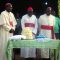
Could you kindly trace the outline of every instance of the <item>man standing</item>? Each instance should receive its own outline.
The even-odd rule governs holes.
[[[14,35],[20,35],[22,30],[21,25],[21,21],[19,13],[17,13],[16,16],[16,21],[17,23],[16,28],[14,32]]]
[[[22,30],[26,27],[27,27],[32,31],[33,37],[34,39],[37,33],[37,19],[35,15],[33,15],[33,8],[32,7],[28,7],[27,12],[27,14],[22,17],[21,22]],[[36,54],[36,49],[34,48],[29,49],[31,48],[29,48],[24,49],[26,50],[22,49],[21,51],[22,53],[21,52],[21,56],[25,57],[26,58],[35,58],[36,56],[35,52]],[[22,52],[24,52],[25,50],[25,53]]]
[[[55,16],[55,22],[54,31],[56,39],[60,39],[59,33],[60,27],[59,29],[60,23],[60,18]]]
[[[12,4],[10,3],[6,3],[5,6],[5,11],[2,12],[0,16],[0,60],[6,60],[5,49],[7,42],[9,37],[12,36],[15,29],[15,25],[17,24],[15,20],[15,18],[12,12],[11,13],[12,9]]]
[[[39,26],[40,30],[39,28],[40,34],[46,35],[45,36],[48,38],[54,39],[54,30],[55,18],[53,15],[51,15],[52,8],[51,7],[47,7],[46,12],[46,13],[40,16],[39,21]],[[44,58],[49,59],[49,49],[42,49],[41,52],[41,57]]]
[[[29,27],[32,31],[34,37],[37,33],[37,19],[35,15],[33,15],[33,9],[34,8],[30,7],[27,9],[27,13],[29,14],[24,15],[21,20],[21,25],[23,30],[25,27]]]

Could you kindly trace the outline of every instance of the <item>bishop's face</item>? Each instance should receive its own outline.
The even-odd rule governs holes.
[[[33,11],[28,11],[28,15],[31,17],[33,15]]]

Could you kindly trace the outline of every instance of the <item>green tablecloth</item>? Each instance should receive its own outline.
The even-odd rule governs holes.
[[[58,52],[56,56],[56,60],[60,60],[60,40],[52,40],[43,42],[39,42],[35,40],[9,40],[7,46],[6,50],[7,58],[8,60],[12,60],[12,49],[15,48],[21,48],[26,47],[33,48],[31,47],[38,48],[46,48],[53,49],[57,49],[57,53]]]

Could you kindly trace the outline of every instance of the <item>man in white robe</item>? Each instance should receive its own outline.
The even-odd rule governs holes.
[[[52,11],[51,7],[47,7],[46,12],[46,13],[40,16],[39,19],[39,31],[40,33],[38,34],[43,34],[44,35],[48,38],[54,39],[54,30],[55,18],[52,14],[51,16],[51,9]],[[49,57],[49,49],[41,49],[41,57],[44,58],[48,59]]]
[[[33,15],[33,9],[34,8],[30,7],[27,9],[28,11],[27,10],[28,14],[24,15],[21,20],[22,31],[25,27],[29,27],[29,30],[30,28],[33,34],[33,38],[35,38],[35,36],[37,33],[37,19],[35,15]],[[25,48],[23,49],[22,47],[21,52],[21,57],[28,58],[35,58],[36,56],[36,49],[34,48]]]
[[[8,39],[11,35],[12,36],[15,29],[15,25],[17,24],[15,20],[15,18],[12,12],[11,13],[12,8],[12,4],[10,3],[6,3],[5,6],[5,11],[1,12],[0,19],[0,60],[7,60],[5,53],[6,43],[7,45]]]

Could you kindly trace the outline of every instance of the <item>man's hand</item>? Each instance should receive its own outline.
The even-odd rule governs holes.
[[[37,35],[35,34],[33,33],[33,35]]]
[[[15,31],[12,29],[8,32],[13,33]]]
[[[35,39],[36,34],[33,33],[33,39]]]

